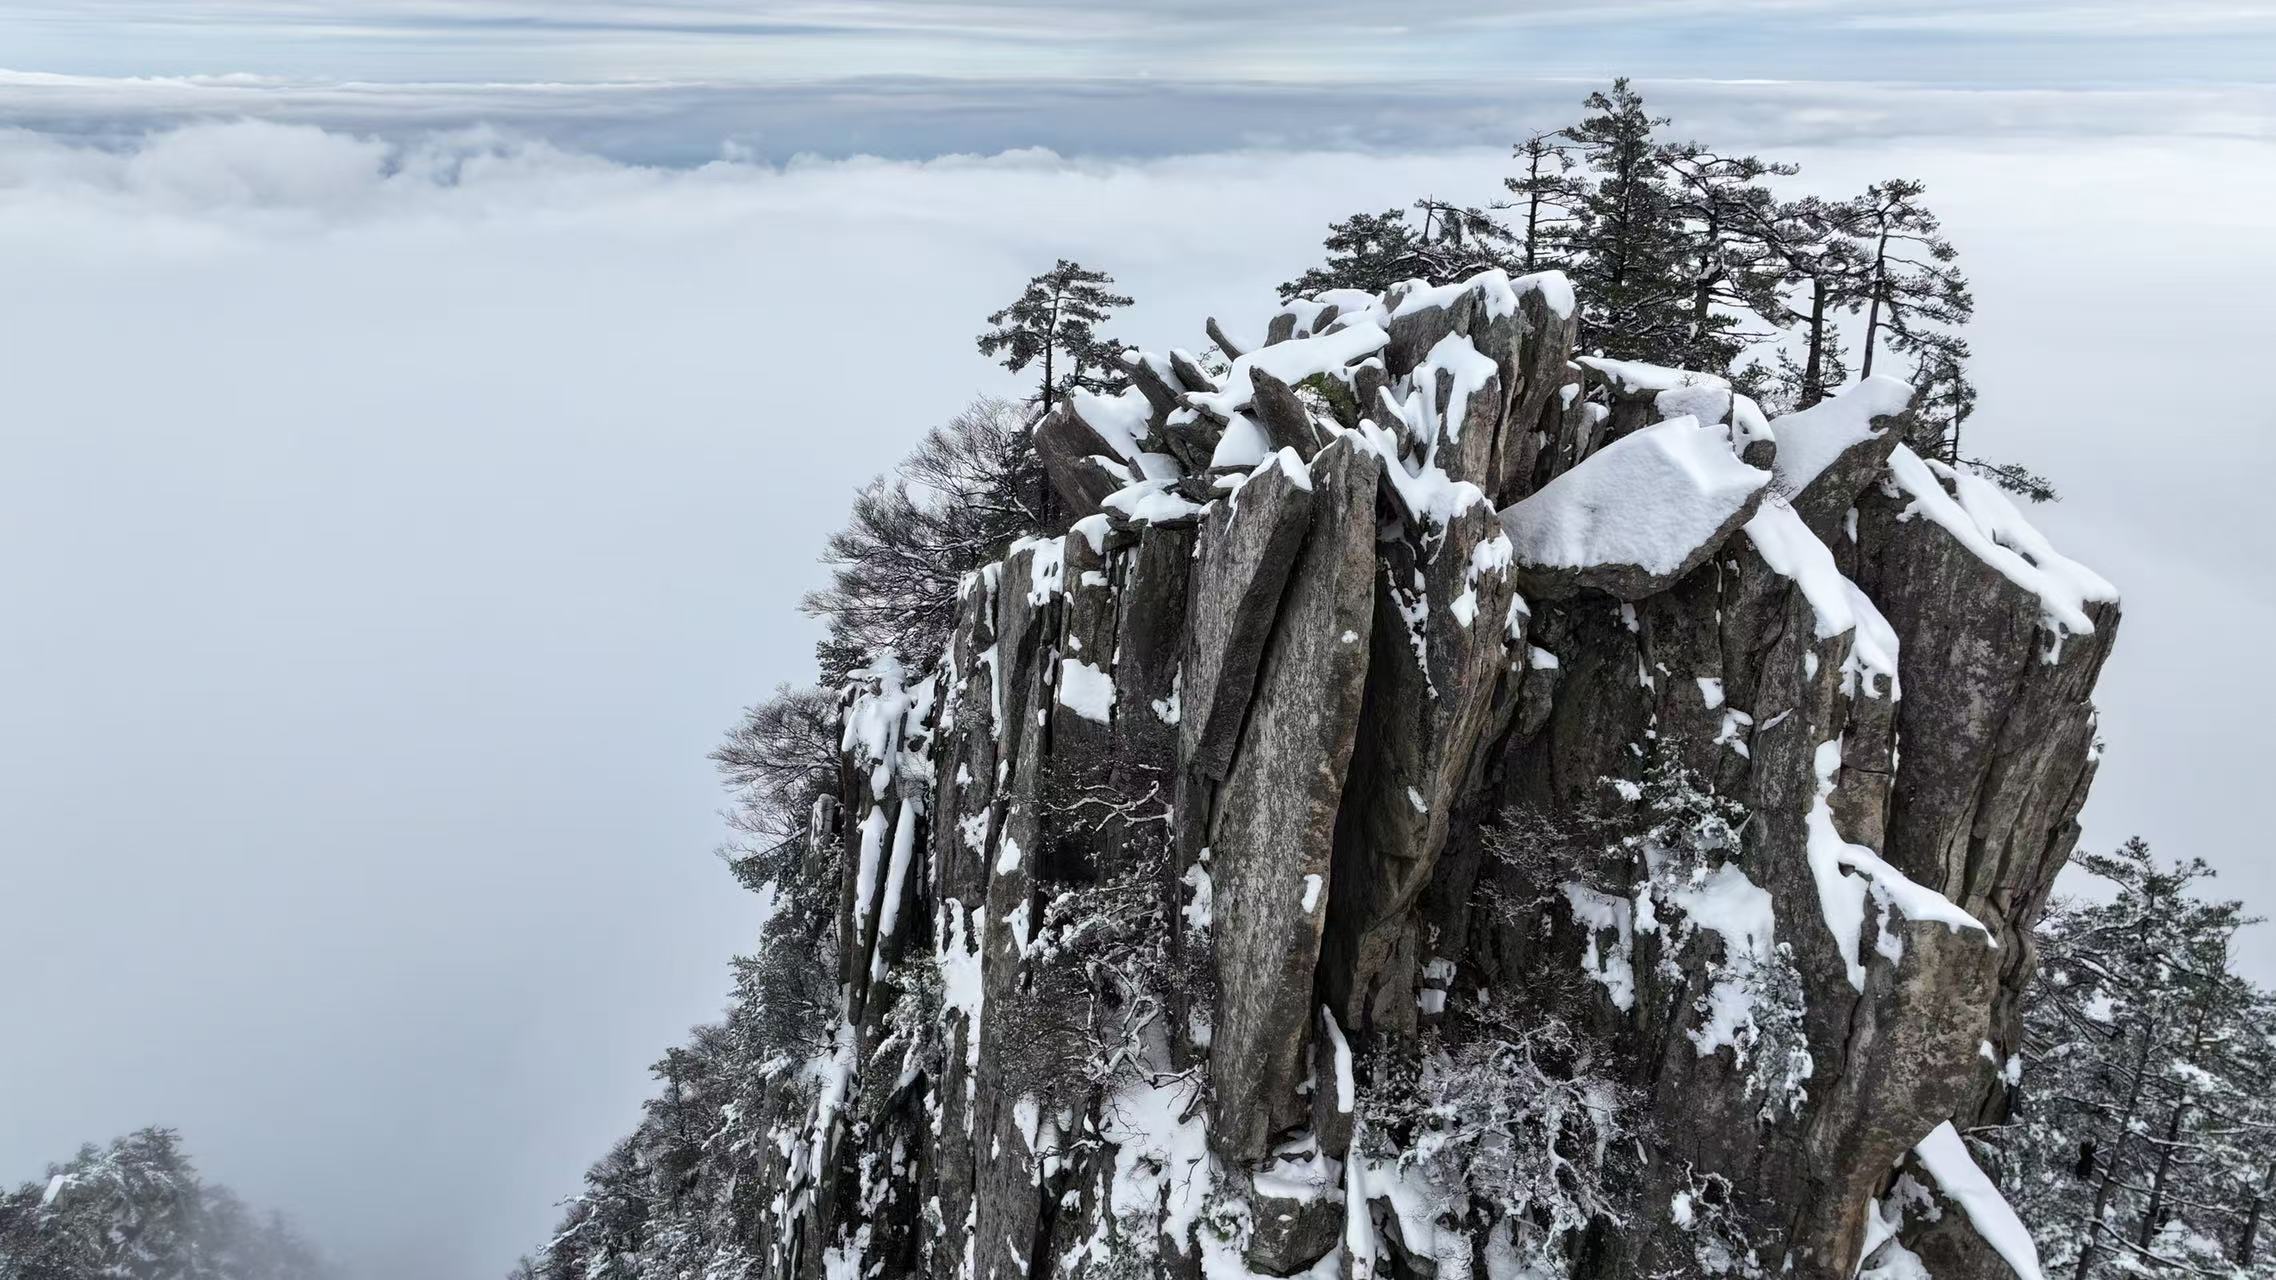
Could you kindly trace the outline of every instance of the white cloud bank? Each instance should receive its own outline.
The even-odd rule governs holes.
[[[381,135],[409,145],[434,132],[489,124],[633,163],[697,164],[728,151],[779,162],[802,154],[919,157],[1040,147],[1078,156],[1148,157],[1258,148],[1364,150],[1398,154],[1469,147],[1506,148],[1512,139],[1574,120],[1587,93],[1621,72],[1636,76],[1654,110],[1673,114],[1677,132],[1740,147],[1887,146],[1893,138],[1939,139],[1981,146],[1986,139],[2156,137],[2276,139],[2276,87],[2261,81],[2224,81],[2194,51],[2168,54],[2169,78],[2106,75],[2015,81],[1992,49],[1968,53],[1999,72],[1970,79],[1947,50],[1932,61],[1950,77],[1911,80],[1876,56],[1887,36],[1859,35],[1876,53],[1793,54],[1763,72],[1684,43],[1674,59],[1630,56],[1601,47],[1603,33],[1559,30],[1529,34],[1527,51],[1478,71],[1419,57],[1399,62],[1371,45],[1371,72],[1337,78],[1308,63],[1279,78],[1261,73],[1144,75],[1123,61],[1106,78],[1074,79],[1063,65],[1021,76],[794,75],[772,80],[690,77],[459,79],[420,64],[411,80],[327,79],[301,66],[290,76],[237,74],[108,76],[0,69],[0,123],[134,148],[146,133],[187,123],[254,119]],[[1427,65],[1432,75],[1392,79],[1386,72]],[[2130,45],[2130,67],[2157,61]]]
[[[792,611],[851,489],[976,390],[1008,387],[970,348],[977,320],[1058,255],[1109,268],[1141,302],[1119,332],[1145,344],[1198,343],[1200,318],[1269,310],[1272,285],[1306,265],[1328,218],[1429,192],[1469,200],[1494,193],[1501,148],[1409,155],[1255,152],[1119,163],[1063,161],[1046,154],[648,170],[479,133],[386,142],[271,123],[200,126],[102,150],[23,131],[0,135],[0,585],[11,620],[0,632],[2,936],[46,976],[0,989],[0,1022],[40,1052],[14,1058],[5,1088],[42,1106],[0,1108],[0,1178],[23,1178],[77,1142],[157,1120],[182,1126],[221,1178],[293,1211],[370,1276],[495,1274],[550,1226],[553,1200],[631,1119],[647,1061],[717,1002],[756,913],[704,854],[720,833],[705,752],[738,706],[807,671],[811,628]],[[2103,845],[2131,832],[2227,864],[2230,891],[2276,902],[2276,878],[2245,854],[2273,694],[2256,669],[2276,540],[2261,517],[2276,441],[2271,400],[2233,390],[2276,345],[2276,266],[2259,246],[2276,176],[2264,144],[2149,141],[1804,152],[1794,157],[1835,190],[1897,171],[1925,177],[1977,281],[1984,404],[1974,443],[2052,473],[2070,496],[2044,523],[2127,592],[2129,615],[2104,697],[2110,749],[2088,830]]]

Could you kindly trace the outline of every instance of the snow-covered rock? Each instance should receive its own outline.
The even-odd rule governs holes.
[[[1730,449],[1727,434],[1686,416],[1653,425],[1621,438],[1502,513],[1503,522],[1514,546],[1520,585],[1531,598],[1563,599],[1588,590],[1629,602],[1662,591],[1696,567],[1752,516],[1772,475],[1743,463]]]

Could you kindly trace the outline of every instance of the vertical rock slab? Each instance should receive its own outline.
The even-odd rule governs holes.
[[[1933,519],[1918,517],[1906,496],[1873,489],[1859,499],[1859,575],[1899,635],[1905,690],[1896,719],[1902,751],[1890,798],[1886,854],[1889,862],[1968,908],[1990,906],[2002,913],[2041,897],[2069,847],[2051,849],[2070,820],[2089,759],[2095,713],[2088,697],[2115,633],[2116,604],[2092,601],[2084,608],[2093,632],[2069,635],[2050,626],[2045,602]]]
[[[995,643],[1000,565],[988,565],[965,580],[944,676],[951,676],[937,731],[936,809],[928,834],[933,881],[932,948],[947,989],[941,1012],[942,1063],[932,1094],[932,1142],[922,1165],[921,1190],[940,1217],[930,1276],[947,1280],[949,1259],[960,1259],[972,1204],[974,1113],[980,1027],[973,1016],[979,997],[979,957],[990,852],[998,807],[995,771],[1002,699]]]
[[[1368,729],[1357,745],[1339,816],[1322,977],[1322,991],[1346,1028],[1413,1031],[1418,1023],[1415,969],[1421,963],[1414,909],[1437,863],[1478,739],[1488,722],[1507,648],[1512,597],[1511,547],[1492,510],[1481,500],[1439,526],[1381,544],[1370,661],[1361,720]]]
[[[1201,526],[1199,560],[1191,576],[1191,610],[1180,680],[1179,759],[1184,768],[1209,779],[1225,778],[1256,681],[1258,669],[1315,502],[1311,475],[1300,468],[1273,466],[1244,484],[1237,494],[1217,505]]]
[[[1007,557],[999,590],[998,658],[1005,700],[997,773],[1000,819],[989,845],[986,910],[974,928],[981,994],[979,1046],[972,1111],[973,1198],[970,1239],[976,1275],[1024,1276],[1040,1229],[1040,1194],[1030,1145],[1036,1134],[1035,1106],[1007,1075],[1007,1048],[1029,1034],[1014,1018],[1015,996],[1028,979],[1026,960],[1033,929],[1038,859],[1044,816],[1041,800],[1049,760],[1052,687],[1046,676],[1060,630],[1064,587],[1064,544],[1060,539],[1024,540]]]
[[[1504,380],[1509,390],[1508,408],[1495,452],[1492,477],[1483,487],[1498,506],[1521,500],[1551,476],[1535,477],[1540,458],[1560,434],[1570,403],[1579,399],[1579,373],[1570,363],[1579,317],[1570,286],[1558,272],[1520,279],[1520,315],[1523,337],[1510,378]]]
[[[1306,1107],[1297,1087],[1309,1072],[1304,1051],[1314,1013],[1313,980],[1329,898],[1334,826],[1358,726],[1374,613],[1377,457],[1347,436],[1322,451],[1311,469],[1314,511],[1310,531],[1294,563],[1288,595],[1266,646],[1255,697],[1212,819],[1218,1017],[1209,1059],[1214,1088],[1210,1143],[1227,1162],[1262,1159],[1276,1130],[1299,1121]]]
[[[2096,713],[2090,697],[2120,622],[2116,599],[2086,599],[2069,622],[2005,553],[2005,542],[1988,549],[1964,510],[1886,481],[1856,499],[1856,572],[1900,636],[1904,697],[1897,705],[1894,730],[1903,748],[1887,791],[1884,857],[1921,883],[1937,888],[1996,932],[1997,986],[1985,1003],[1983,1035],[2002,1058],[2019,1051],[2022,996],[2034,966],[2031,930],[2079,836],[2077,817],[2095,772]],[[1973,1095],[1955,1110],[1964,1123],[2004,1119],[2007,1092],[1997,1076],[1979,1072]],[[1913,485],[1929,484],[1913,459]]]
[[[1117,601],[1105,548],[1107,521],[1099,517],[1078,522],[1064,540],[1062,617],[1057,642],[1047,654],[1045,672],[1051,684],[1049,766],[1035,800],[1041,809],[1035,873],[1046,880],[1079,881],[1095,879],[1104,853],[1112,845],[1103,821],[1117,805],[1108,778],[1118,698],[1114,678]]]
[[[1119,713],[1114,722],[1115,754],[1119,768],[1158,772],[1163,794],[1170,794],[1169,775],[1175,764],[1183,711],[1180,669],[1188,623],[1189,580],[1198,533],[1197,529],[1148,525],[1125,560],[1115,643],[1115,690]]]
[[[1187,626],[1188,587],[1198,529],[1149,526],[1140,533],[1137,544],[1123,553],[1115,674],[1117,707],[1109,785],[1122,808],[1104,833],[1111,845],[1111,871],[1121,873],[1159,863],[1158,893],[1168,931],[1164,947],[1179,972],[1191,972],[1184,905],[1186,864],[1175,854],[1178,786],[1177,747],[1181,709],[1179,665]],[[1191,1032],[1191,1004],[1185,984],[1178,984],[1165,996],[1173,1043],[1182,1045]]]
[[[1520,297],[1504,273],[1496,270],[1481,273],[1459,284],[1433,288],[1412,281],[1386,295],[1389,338],[1383,356],[1388,374],[1410,379],[1423,400],[1435,432],[1430,461],[1452,479],[1491,488],[1510,394],[1522,364],[1528,330]],[[1374,414],[1375,404],[1363,400],[1362,413]]]
[[[950,642],[938,739],[940,751],[933,820],[928,834],[936,900],[957,899],[968,908],[981,902],[986,880],[985,855],[993,822],[1002,696],[995,644],[998,585],[1002,566],[991,564],[967,578],[961,588],[957,625]]]

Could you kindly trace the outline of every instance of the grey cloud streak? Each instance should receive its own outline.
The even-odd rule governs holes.
[[[255,72],[393,81],[806,81],[903,74],[949,75],[989,81],[1115,78],[1404,86],[1545,76],[1914,81],[1953,84],[2137,85],[2263,81],[2276,54],[2276,16],[2263,8],[2194,0],[2157,7],[2154,19],[2117,4],[2014,0],[1970,5],[1894,0],[1642,0],[1594,5],[1546,0],[1466,0],[1438,5],[1282,0],[1160,0],[1090,6],[1049,0],[931,3],[914,0],[826,0],[759,6],[716,0],[651,3],[514,0],[212,0],[178,5],[146,0],[25,0],[0,15],[0,46],[16,68],[100,74]]]
[[[1505,145],[1524,132],[1569,121],[1597,79],[1569,78],[1415,84],[874,77],[785,84],[671,83],[388,84],[232,76],[115,78],[0,71],[0,123],[127,147],[147,132],[194,121],[256,117],[402,139],[439,130],[497,127],[625,161],[689,165],[731,154],[779,162],[803,154],[868,154],[900,159],[1038,147],[1066,155],[1142,157],[1262,148],[1326,148],[1390,151]],[[2178,136],[2276,138],[2276,85],[2069,89],[1673,79],[1642,82],[1653,106],[1676,116],[1676,129],[1751,148],[1871,143],[1903,138]]]

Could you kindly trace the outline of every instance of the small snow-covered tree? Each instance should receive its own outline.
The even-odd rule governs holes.
[[[2254,1211],[2276,1143],[2265,1093],[2276,1014],[2268,994],[2231,971],[2231,943],[2246,920],[2239,903],[2198,896],[2209,870],[2201,861],[2161,864],[2138,838],[2107,854],[2088,854],[2078,860],[2112,895],[2108,902],[2060,904],[2040,927],[2038,980],[2026,1009],[2027,1033],[2011,1124],[1997,1136],[2004,1180],[2024,1219],[2037,1225],[2042,1258],[2078,1277],[2156,1272],[2227,1273],[2250,1266],[2258,1227]]]
[[[1011,994],[1011,1023],[1025,1028],[1024,1040],[1004,1053],[1006,1079],[1021,1093],[1060,1107],[1077,1105],[1092,1092],[1143,1068],[1150,1034],[1174,1005],[1193,996],[1198,974],[1179,949],[1163,888],[1168,872],[1170,803],[1167,789],[1146,770],[1131,769],[1123,786],[1103,764],[1086,784],[1046,794],[1045,843],[1037,862],[1049,874],[1034,915],[1020,981]]]
[[[1391,207],[1378,213],[1356,213],[1343,221],[1331,223],[1323,244],[1328,260],[1278,287],[1283,300],[1341,289],[1380,293],[1411,279],[1445,280],[1461,278],[1488,268],[1513,266],[1511,233],[1489,211],[1428,198],[1417,200],[1409,211]]]
[[[976,339],[981,354],[996,358],[1015,374],[1040,363],[1040,381],[1035,402],[1043,412],[1074,389],[1111,390],[1122,387],[1124,377],[1115,361],[1118,345],[1101,337],[1096,330],[1115,309],[1132,305],[1133,298],[1112,292],[1113,276],[1061,258],[1052,269],[1031,279],[1016,300],[986,317],[989,328]]]
[[[1615,1185],[1633,1156],[1635,1097],[1622,1083],[1607,1048],[1559,1017],[1517,1017],[1489,1009],[1474,1011],[1458,1036],[1427,1034],[1388,1060],[1378,1059],[1362,1095],[1355,1145],[1371,1159],[1392,1159],[1419,1172],[1445,1199],[1452,1217],[1488,1227],[1538,1275],[1565,1274],[1582,1236],[1592,1225],[1619,1221]]]

